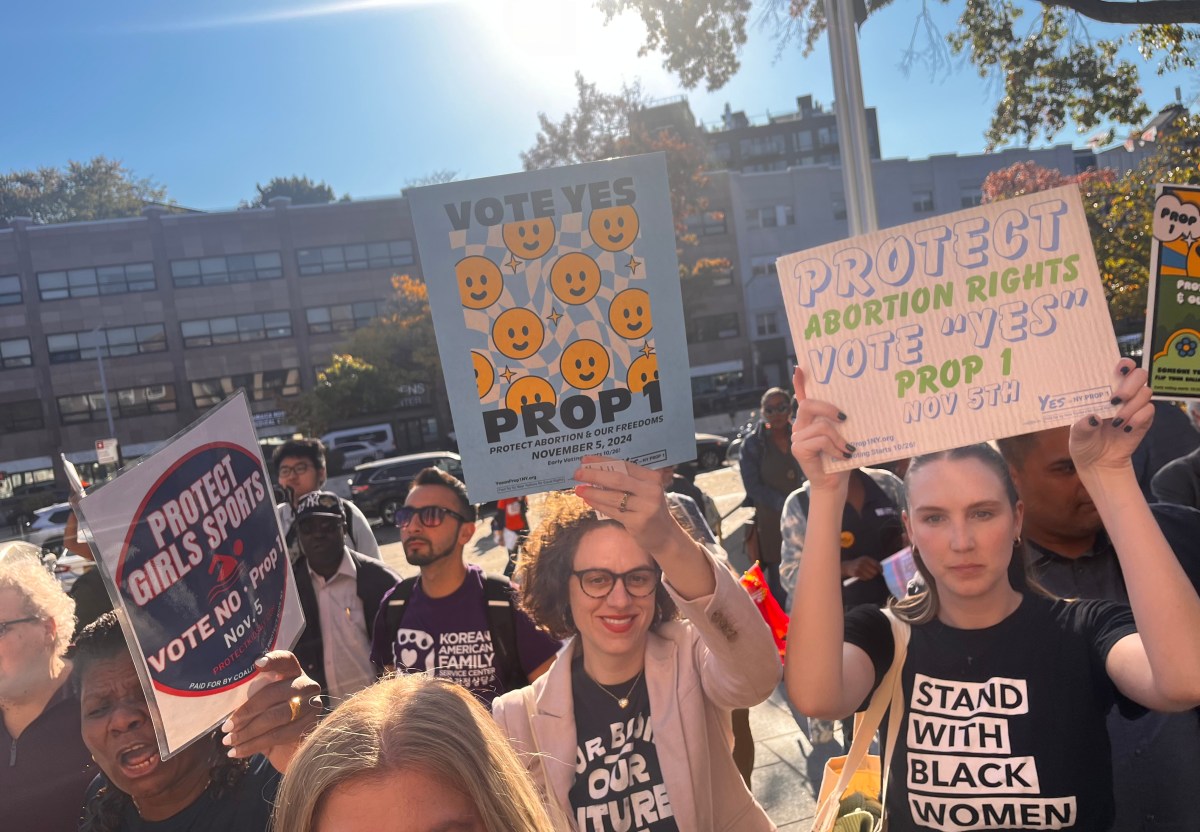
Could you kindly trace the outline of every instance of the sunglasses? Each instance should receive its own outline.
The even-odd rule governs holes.
[[[423,527],[431,528],[441,525],[446,516],[450,516],[462,523],[469,522],[468,518],[452,510],[438,506],[428,506],[417,508],[404,506],[397,509],[395,513],[395,527],[402,528],[407,527],[414,517],[418,517]]]
[[[584,593],[595,600],[607,597],[615,587],[618,579],[624,584],[625,590],[630,596],[637,598],[647,597],[655,592],[659,582],[660,572],[656,569],[648,567],[641,567],[622,573],[616,573],[610,570],[599,568],[574,571],[570,573],[577,578]]]
[[[763,415],[773,415],[782,414],[790,412],[790,406],[785,405],[783,406],[770,406],[762,408]]]

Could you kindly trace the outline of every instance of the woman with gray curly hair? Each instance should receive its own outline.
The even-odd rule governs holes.
[[[6,828],[43,830],[49,832],[77,830],[85,791],[96,771],[81,737],[80,704],[69,681],[72,667],[64,657],[74,629],[75,604],[41,562],[39,548],[23,542],[0,544],[0,717],[0,748],[8,749],[9,765],[0,765],[0,815]]]

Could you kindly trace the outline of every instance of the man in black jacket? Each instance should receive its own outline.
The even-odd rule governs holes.
[[[344,517],[339,498],[331,492],[313,491],[300,498],[296,510],[298,556],[293,563],[298,593],[307,624],[294,651],[306,673],[319,682],[334,704],[374,682],[377,674],[370,660],[371,633],[382,598],[400,579],[399,575],[381,562],[349,549],[344,542]]]

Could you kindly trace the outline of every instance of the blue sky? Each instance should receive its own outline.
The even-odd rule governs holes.
[[[605,27],[588,0],[177,0],[167,3],[148,0],[67,1],[11,4],[5,13],[5,120],[0,130],[0,171],[52,165],[102,154],[121,159],[138,174],[155,178],[182,204],[208,210],[231,208],[274,175],[305,174],[359,198],[395,194],[407,181],[445,168],[466,178],[519,171],[519,152],[534,144],[539,110],[557,118],[573,106],[575,69],[608,92],[638,78],[653,98],[685,93],[654,54],[640,60],[641,22],[632,16]],[[877,108],[884,157],[980,152],[997,88],[964,64],[934,80],[919,70],[906,77],[897,66],[915,24],[916,4],[899,3],[868,21],[859,42],[866,104]],[[805,60],[794,44],[778,55],[775,39],[755,26],[735,80],[717,93],[687,92],[693,112],[704,122],[717,122],[726,102],[752,117],[794,111],[796,95],[810,94],[827,105],[832,98],[828,53],[822,48]],[[1194,79],[1157,78],[1148,67],[1142,77],[1152,110],[1174,99],[1174,86],[1182,84],[1185,102],[1200,92]],[[951,27],[953,7],[934,6],[943,30]],[[1080,144],[1086,139],[1069,130],[1055,140]]]

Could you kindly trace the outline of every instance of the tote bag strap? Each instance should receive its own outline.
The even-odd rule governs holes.
[[[843,794],[853,776],[865,759],[885,713],[892,709],[886,744],[886,752],[881,769],[882,786],[880,798],[885,801],[891,757],[894,750],[903,713],[903,699],[901,677],[909,640],[910,626],[896,617],[888,607],[882,611],[890,623],[894,644],[894,657],[891,665],[873,694],[866,710],[855,715],[855,734],[837,783],[815,815],[814,830],[831,828]]]
[[[906,622],[898,618],[890,608],[885,608],[884,612],[891,625],[894,644],[894,659],[888,674],[891,676],[889,697],[890,705],[889,722],[885,745],[885,751],[881,767],[881,776],[882,782],[880,800],[882,805],[886,808],[886,802],[892,756],[898,743],[900,729],[904,714],[904,706],[902,676],[912,627]]]

